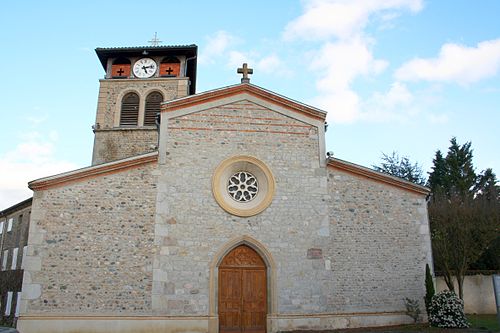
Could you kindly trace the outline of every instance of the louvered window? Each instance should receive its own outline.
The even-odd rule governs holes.
[[[123,97],[121,107],[120,122],[120,126],[138,126],[139,100],[139,96],[134,93],[129,93]]]
[[[144,126],[154,126],[157,113],[159,113],[161,104],[163,101],[163,96],[158,92],[152,92],[147,96],[146,100],[145,111],[144,122]]]

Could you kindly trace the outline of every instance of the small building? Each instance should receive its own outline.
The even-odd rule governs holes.
[[[11,325],[15,322],[19,314],[19,307],[21,298],[24,262],[24,259],[27,251],[28,233],[31,211],[32,197],[15,205],[0,211],[0,323]]]

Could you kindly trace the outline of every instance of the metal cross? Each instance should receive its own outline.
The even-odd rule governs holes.
[[[253,69],[249,68],[248,69],[247,63],[243,63],[243,64],[242,68],[238,68],[237,71],[238,74],[243,74],[243,76],[241,80],[241,83],[249,83],[250,81],[250,77],[249,79],[248,74],[253,74]]]
[[[163,42],[157,38],[157,32],[155,32],[153,39],[147,42],[149,43],[153,46],[157,46],[161,43]]]
[[[125,71],[121,68],[116,72],[120,75],[118,76],[122,76],[122,75],[124,72]]]
[[[165,70],[168,75],[170,75],[173,71],[173,70],[170,66],[169,68]]]

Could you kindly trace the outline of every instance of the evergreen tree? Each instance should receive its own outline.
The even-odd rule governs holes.
[[[484,197],[488,200],[495,200],[500,201],[500,188],[497,184],[496,176],[493,172],[491,168],[489,168],[479,175],[474,191],[477,197],[481,196]]]
[[[431,303],[433,295],[434,297],[435,292],[434,283],[432,275],[430,271],[430,268],[428,264],[426,264],[425,275],[425,280],[426,294],[424,300],[427,314],[430,315],[430,310],[429,310]]]
[[[471,142],[467,142],[460,146],[454,136],[450,141],[451,144],[445,159],[446,171],[445,179],[444,179],[447,197],[457,196],[463,198],[467,196],[473,195],[473,191],[476,183],[477,177],[474,171],[472,160],[473,156],[471,146]]]
[[[412,163],[407,156],[400,157],[397,152],[393,151],[391,155],[389,155],[382,153],[381,162],[380,166],[372,165],[375,170],[381,172],[404,179],[422,186],[425,185],[426,181],[421,168],[417,163]]]
[[[470,141],[460,146],[457,142],[456,138],[452,138],[445,159],[440,151],[436,152],[433,169],[429,176],[428,186],[432,189],[432,199],[429,203],[429,218],[436,271],[441,271],[449,289],[453,291],[454,287],[453,278],[457,281],[459,297],[463,299],[463,283],[465,274],[472,264],[479,259],[498,236],[500,228],[500,208],[495,176],[490,168],[479,176],[475,173],[472,160],[473,156]]]
[[[447,187],[445,183],[445,179],[447,171],[446,168],[446,162],[440,150],[437,150],[433,162],[432,172],[429,174],[429,178],[427,184],[427,185],[431,190],[432,193],[436,195],[440,195],[446,192]]]

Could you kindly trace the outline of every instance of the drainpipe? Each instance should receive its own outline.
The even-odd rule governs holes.
[[[194,55],[196,56],[186,58],[185,63],[184,69],[184,73],[183,74],[185,78],[187,74],[187,70],[188,62],[190,60],[196,59],[195,58],[198,56]],[[189,81],[188,88],[188,94],[186,95],[189,95],[189,87],[191,83],[191,81]]]

